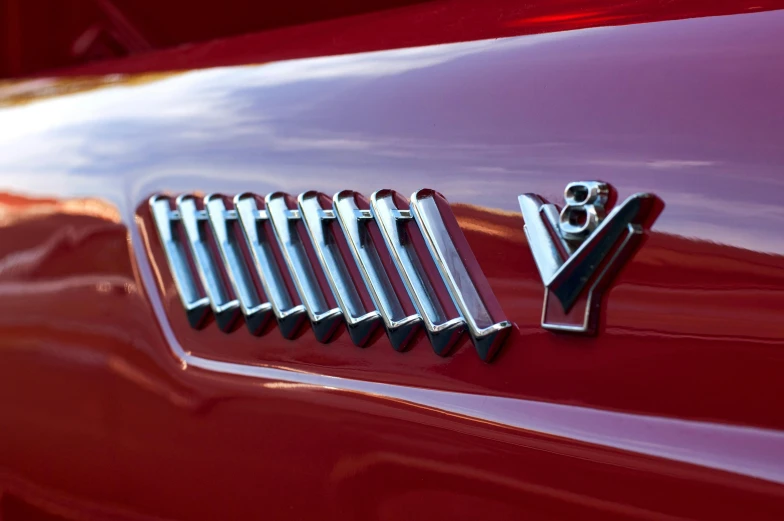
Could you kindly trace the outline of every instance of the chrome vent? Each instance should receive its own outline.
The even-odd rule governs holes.
[[[500,308],[444,196],[426,188],[415,192],[409,201],[393,190],[377,190],[369,201],[355,191],[341,191],[332,198],[312,190],[294,198],[279,191],[262,198],[250,193],[241,193],[232,199],[214,193],[198,200],[194,195],[180,195],[174,202],[165,194],[151,197],[150,208],[173,279],[192,328],[202,328],[212,315],[221,331],[232,332],[241,316],[251,333],[259,336],[273,317],[284,337],[293,338],[308,321],[318,341],[329,342],[343,322],[354,345],[366,346],[382,326],[395,350],[404,350],[423,328],[437,354],[446,356],[465,332],[470,336],[481,358],[487,361],[495,354],[512,326],[500,316]],[[406,290],[396,293],[392,276]]]

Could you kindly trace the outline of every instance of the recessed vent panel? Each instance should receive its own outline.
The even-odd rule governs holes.
[[[232,198],[212,193],[201,200],[186,194],[174,199],[159,194],[150,199],[150,207],[168,265],[190,324],[193,328],[207,327],[211,314],[218,328],[229,333],[242,316],[251,334],[259,335],[273,318],[284,337],[293,338],[308,321],[318,342],[330,342],[344,325],[354,345],[367,346],[382,327],[394,349],[404,351],[421,330],[426,334],[435,352],[445,357],[465,334],[469,335],[481,358],[489,362],[509,332],[512,324],[499,315],[500,308],[444,196],[432,190],[419,190],[408,199],[391,190],[378,190],[368,200],[358,193],[346,190],[331,197],[311,190],[295,198],[279,191],[262,197],[244,192]],[[405,290],[396,292],[394,280]]]

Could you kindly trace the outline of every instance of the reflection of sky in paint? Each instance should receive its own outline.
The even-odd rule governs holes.
[[[0,189],[40,196],[100,196],[122,207],[125,215],[152,191],[255,191],[319,189],[330,194],[349,187],[367,193],[386,186],[407,194],[424,185],[441,190],[450,200],[515,211],[517,193],[533,191],[557,201],[566,182],[579,179],[604,179],[616,185],[623,195],[645,190],[658,192],[667,205],[656,229],[748,248],[784,253],[784,207],[778,202],[784,179],[784,120],[779,113],[784,71],[770,65],[784,43],[784,12],[766,13],[588,30],[194,72],[139,86],[119,86],[0,110]]]

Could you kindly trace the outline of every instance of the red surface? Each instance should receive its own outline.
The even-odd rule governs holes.
[[[258,2],[243,0],[224,0],[220,2],[195,2],[188,0],[66,0],[54,2],[47,0],[1,0],[0,5],[0,77],[18,77],[91,62],[98,62],[136,55],[149,55],[152,51],[280,27],[342,17],[414,3],[422,0],[333,0],[326,2],[304,0],[293,2]]]
[[[784,89],[784,10],[588,30],[393,52],[139,78],[45,81],[12,84],[10,105],[0,114],[0,359],[0,511],[4,519],[576,519],[781,519],[784,512],[783,352],[784,250],[780,192],[784,121],[779,117]],[[316,344],[311,331],[286,341],[275,328],[256,338],[243,327],[227,335],[211,324],[199,332],[188,327],[147,219],[146,200],[153,192],[254,192],[355,189],[366,195],[384,186],[408,195],[426,185],[446,195],[513,332],[492,364],[481,363],[468,341],[446,359],[435,355],[425,339],[400,354],[381,336],[365,349],[352,345],[344,331],[329,345]],[[608,290],[598,337],[552,334],[539,327],[543,289],[523,232],[516,196],[531,191],[558,203],[566,181],[601,178],[616,186],[621,200],[634,191],[653,191],[667,204],[649,238]],[[174,51],[95,66],[167,68]],[[280,42],[311,31],[316,43],[324,25],[274,33]],[[261,34],[247,37],[244,57],[266,53]],[[357,19],[340,21],[360,35],[374,32]],[[445,17],[471,14],[456,0]],[[377,15],[377,30],[404,10]],[[74,87],[93,89],[71,96],[51,96]],[[209,45],[200,48],[210,60],[222,57]],[[188,64],[199,48],[177,54]],[[560,12],[556,28],[573,20]]]
[[[0,77],[56,74],[92,74],[125,73],[210,67],[379,50],[598,27],[771,10],[784,6],[781,0],[698,0],[667,2],[656,0],[556,0],[528,2],[497,0],[482,3],[475,0],[375,0],[371,3],[358,0],[306,1],[276,3],[229,0],[202,3],[198,10],[185,0],[70,0],[51,5],[45,0],[2,0],[0,24],[6,35],[0,62]]]

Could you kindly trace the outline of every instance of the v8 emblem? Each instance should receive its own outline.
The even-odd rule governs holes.
[[[565,190],[565,205],[561,211],[535,194],[522,194],[519,200],[525,223],[525,231],[537,266],[545,286],[545,291],[541,326],[547,329],[592,334],[596,331],[602,293],[626,261],[630,259],[644,238],[645,232],[653,223],[663,208],[661,200],[653,194],[641,193],[633,195],[610,211],[616,194],[610,185],[597,181],[569,183]]]

